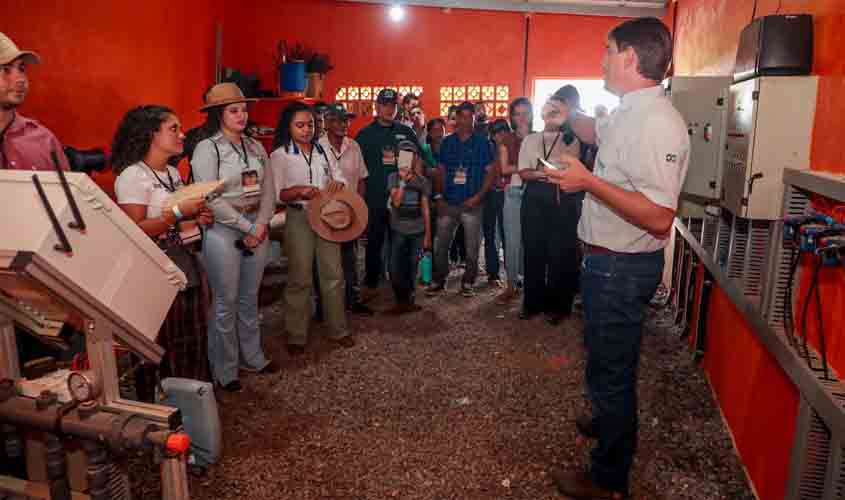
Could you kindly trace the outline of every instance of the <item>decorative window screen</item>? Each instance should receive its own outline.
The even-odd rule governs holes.
[[[464,101],[469,101],[475,103],[483,101],[485,106],[486,116],[493,118],[506,118],[508,114],[509,94],[509,87],[506,85],[459,85],[457,86],[442,86],[440,89],[440,115],[444,118],[448,116],[448,111],[450,106],[459,104]]]
[[[423,87],[415,85],[380,85],[376,86],[349,86],[339,87],[335,97],[335,101],[344,105],[348,111],[358,114],[358,116],[375,116],[375,100],[382,89],[387,88],[391,88],[396,89],[399,95],[400,104],[403,97],[409,93],[413,93],[419,97],[423,94]]]

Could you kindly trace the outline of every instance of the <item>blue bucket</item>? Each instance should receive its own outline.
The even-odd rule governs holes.
[[[306,83],[305,63],[302,61],[292,61],[294,62],[283,63],[279,69],[280,73],[281,90],[289,92],[303,92],[306,87]]]

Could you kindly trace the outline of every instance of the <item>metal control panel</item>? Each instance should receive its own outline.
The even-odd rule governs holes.
[[[732,85],[730,89],[730,102],[722,179],[721,206],[737,216],[750,219],[776,220],[782,216],[782,180],[784,167],[801,170],[810,169],[810,153],[818,87],[818,76],[800,77],[761,77]]]

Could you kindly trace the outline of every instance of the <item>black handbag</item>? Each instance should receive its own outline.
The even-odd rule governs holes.
[[[187,280],[186,288],[190,288],[198,286],[202,284],[201,273],[201,265],[197,258],[196,243],[183,243],[178,233],[174,231],[169,234],[167,238],[158,242],[164,252],[185,275]]]

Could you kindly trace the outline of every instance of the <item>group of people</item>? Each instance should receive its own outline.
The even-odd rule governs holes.
[[[119,206],[169,254],[176,255],[184,234],[202,228],[201,259],[189,251],[201,283],[206,275],[211,294],[207,318],[208,359],[213,380],[226,391],[240,390],[240,371],[271,373],[280,367],[262,348],[257,296],[267,259],[271,218],[280,207],[285,207],[284,250],[289,262],[285,323],[291,355],[303,353],[312,313],[312,297],[317,287],[331,340],[346,348],[356,345],[346,324],[346,311],[370,312],[363,303],[374,296],[386,274],[395,292],[394,315],[416,311],[417,262],[422,249],[434,249],[434,279],[425,292],[433,297],[444,292],[450,269],[449,253],[460,225],[467,259],[459,293],[473,295],[483,234],[488,280],[499,281],[497,238],[503,242],[507,283],[498,300],[512,302],[523,288],[522,319],[544,313],[552,324],[569,315],[579,287],[583,302],[587,359],[586,381],[593,414],[575,419],[578,432],[596,440],[588,472],[556,471],[551,475],[561,492],[574,498],[619,498],[627,492],[637,436],[637,369],[645,308],[661,279],[664,249],[689,161],[689,140],[684,122],[660,87],[671,61],[671,34],[662,22],[651,17],[626,21],[610,32],[602,65],[607,89],[622,98],[618,110],[598,120],[581,112],[577,89],[563,86],[543,105],[544,130],[532,132],[532,104],[526,97],[512,101],[508,121],[494,121],[479,129],[476,106],[468,102],[456,106],[450,116],[426,122],[417,96],[406,96],[401,108],[396,90],[383,89],[376,98],[376,118],[353,138],[347,137],[351,115],[340,105],[328,105],[320,112],[301,102],[291,104],[280,115],[271,154],[248,134],[248,100],[234,84],[217,84],[206,93],[202,110],[208,116],[191,146],[190,169],[194,181],[224,180],[223,194],[211,200],[184,201],[167,207],[164,201],[184,183],[172,161],[185,153],[185,135],[178,117],[167,107],[147,104],[127,112],[113,137],[111,165],[118,174],[115,189]],[[0,38],[0,167],[50,169],[49,152],[56,151],[67,168],[58,140],[44,127],[16,112],[27,92],[27,65],[39,62],[36,54],[19,50],[4,34]],[[368,219],[363,291],[355,292],[357,242],[331,242],[316,233],[307,216],[309,202],[350,190],[365,198]],[[190,287],[178,297],[161,331],[203,327],[190,320],[204,309],[203,286]]]

